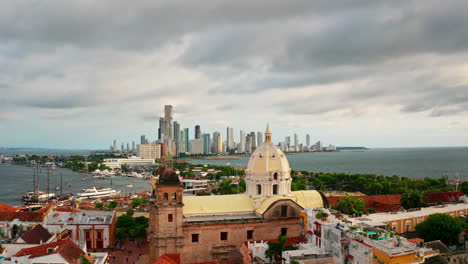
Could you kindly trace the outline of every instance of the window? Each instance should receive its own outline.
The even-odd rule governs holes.
[[[173,222],[173,214],[168,214],[168,222]]]
[[[276,171],[273,176],[275,181],[276,180],[278,179],[278,174]]]
[[[273,185],[273,195],[277,195],[278,193],[278,185],[274,184],[276,185]]]
[[[221,232],[220,235],[220,240],[227,240],[228,238],[228,232]]]
[[[253,239],[253,234],[254,230],[248,230],[247,233],[247,238],[248,240]]]
[[[163,197],[164,201],[166,201],[168,200],[168,193],[164,193],[164,199]]]
[[[288,209],[286,205],[282,205],[281,208],[281,217],[287,217],[287,209]]]
[[[406,232],[409,232],[410,230],[410,224],[407,224],[406,227]]]
[[[281,228],[281,235],[283,236],[287,236],[287,228]]]
[[[259,183],[257,186],[257,195],[261,195],[262,191],[262,187]]]
[[[192,242],[195,243],[195,242],[199,242],[199,234],[192,234]]]
[[[177,201],[177,193],[173,193],[173,201]]]

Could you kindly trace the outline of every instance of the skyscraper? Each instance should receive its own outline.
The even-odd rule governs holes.
[[[310,135],[308,134],[306,134],[306,146],[308,150],[310,147]]]
[[[255,150],[257,146],[256,143],[256,136],[255,132],[252,132],[250,133],[251,137],[251,151],[249,152],[253,153]]]
[[[140,145],[141,144],[146,144],[147,141],[146,136],[147,135],[141,135]]]
[[[263,143],[263,133],[261,132],[257,132],[257,146],[261,146]]]
[[[135,152],[136,148],[135,150],[135,141],[132,141],[132,152]]]
[[[113,150],[111,151],[115,152],[119,149],[117,147],[117,143],[116,139],[114,139],[113,144]]]
[[[242,153],[246,152],[246,133],[242,130],[240,130],[240,137],[239,152]]]
[[[288,150],[289,152],[289,148],[291,147],[291,140],[290,136],[286,136],[285,140],[286,142],[286,147]]]
[[[184,129],[180,131],[180,135],[179,148],[179,154],[182,153],[186,153],[186,148],[187,150],[186,144],[185,129]]]
[[[126,148],[127,153],[130,153],[130,145],[131,144],[127,143],[127,150]]]
[[[298,152],[299,150],[298,135],[296,134],[294,134],[294,151]]]
[[[228,125],[227,130],[227,134],[226,141],[227,151],[231,151],[229,150],[234,149],[234,143],[233,128],[230,128]]]
[[[174,136],[175,150],[176,156],[179,156],[180,150],[180,124],[176,121],[173,122],[173,126],[174,132],[173,130],[174,135],[173,138]]]
[[[165,114],[164,118],[165,128],[164,134],[167,139],[173,140],[172,126],[172,122],[173,114],[172,105],[165,105]]]
[[[195,139],[200,139],[201,137],[201,132],[200,125],[196,125],[195,128]]]
[[[202,134],[203,144],[203,153],[210,153],[211,151],[211,143],[210,134],[206,133],[204,134]]]
[[[189,153],[190,152],[189,137],[189,128],[184,128],[185,145],[185,152]]]
[[[246,141],[245,148],[245,152],[247,153],[251,153],[252,151],[252,139],[251,134],[248,134],[247,136],[246,134],[246,138],[245,143]]]
[[[222,152],[218,150],[222,149],[222,140],[220,132],[216,131],[213,134],[213,140],[212,149],[212,153],[219,153]]]
[[[159,118],[159,122],[158,135],[158,141],[161,141],[164,137],[165,123],[164,118],[160,117],[162,118]]]

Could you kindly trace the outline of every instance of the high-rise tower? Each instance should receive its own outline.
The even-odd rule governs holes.
[[[165,113],[164,117],[165,129],[164,134],[168,141],[169,140],[173,140],[172,125],[173,114],[172,105],[165,105],[165,109],[164,113]]]
[[[201,130],[200,125],[196,125],[195,128],[195,139],[200,139],[201,137]]]

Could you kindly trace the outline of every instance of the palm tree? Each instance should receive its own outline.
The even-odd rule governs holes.
[[[231,194],[235,193],[235,186],[233,185],[231,180],[227,179],[225,180],[224,180],[219,184],[218,191],[221,194]]]
[[[273,257],[276,261],[281,261],[282,259],[282,252],[284,251],[291,250],[295,249],[295,247],[291,245],[286,245],[287,240],[287,236],[279,235],[278,239],[278,243],[272,242],[268,242],[268,248],[265,253],[266,257],[269,257],[271,261]]]

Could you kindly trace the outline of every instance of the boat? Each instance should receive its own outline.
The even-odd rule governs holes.
[[[103,175],[96,175],[94,176],[92,177],[94,178],[99,179],[103,179],[106,177]]]
[[[22,201],[25,205],[36,204],[47,203],[51,200],[55,199],[56,197],[57,196],[53,193],[46,193],[39,191],[35,191],[37,192],[28,192],[22,197]]]
[[[126,185],[127,188],[133,188],[133,185],[131,184]]]
[[[82,189],[82,192],[78,193],[77,194],[77,198],[93,198],[108,197],[112,197],[116,196],[120,194],[120,191],[117,191],[113,189],[109,188],[93,187],[94,188],[86,189]]]

